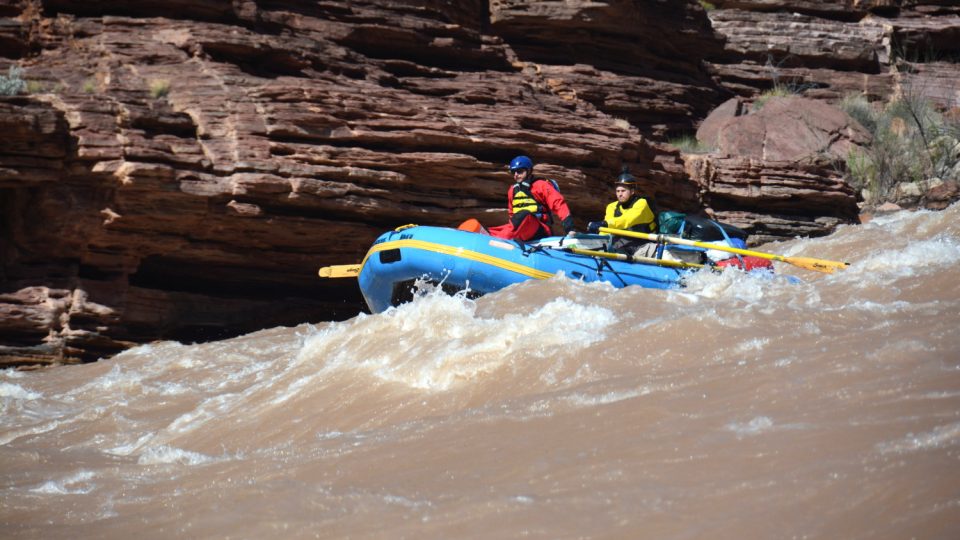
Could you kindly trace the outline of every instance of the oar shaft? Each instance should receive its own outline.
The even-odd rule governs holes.
[[[699,264],[637,256],[630,256],[620,253],[614,253],[576,248],[568,248],[573,253],[583,255],[605,258],[623,261],[679,268],[701,268],[704,266]]]
[[[574,248],[567,248],[570,252],[581,255],[592,256],[616,260],[625,261],[631,260],[627,255],[619,253],[614,253]]]
[[[849,263],[801,257],[787,257],[779,255],[696,241],[658,234],[652,234],[608,228],[600,228],[599,233],[608,234],[648,240],[660,243],[667,243],[697,247],[713,250],[723,251],[740,255],[756,257],[774,261],[785,262],[792,265],[811,270],[827,273],[832,273],[837,270],[846,268]]]
[[[771,260],[781,261],[785,260],[783,256],[772,254],[702,242],[658,234],[652,234],[608,228],[600,228],[601,233],[637,238],[660,243],[667,243],[697,247],[708,249],[713,249],[748,256],[754,256]]]

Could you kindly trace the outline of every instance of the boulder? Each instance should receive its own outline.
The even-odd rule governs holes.
[[[845,159],[852,149],[869,143],[871,136],[860,124],[836,107],[819,101],[796,96],[772,97],[749,106],[737,99],[729,101],[708,116],[697,133],[698,140],[710,147],[714,147],[719,155],[747,157],[768,161],[784,161],[791,162]]]

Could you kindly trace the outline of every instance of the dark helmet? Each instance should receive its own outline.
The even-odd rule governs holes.
[[[634,176],[630,174],[628,166],[623,166],[621,173],[618,177],[615,182],[615,186],[623,185],[632,189],[636,188],[637,184],[637,180]]]
[[[515,157],[510,163],[509,168],[510,172],[514,172],[518,170],[525,169],[532,172],[534,165],[532,160],[528,157],[524,155]]]

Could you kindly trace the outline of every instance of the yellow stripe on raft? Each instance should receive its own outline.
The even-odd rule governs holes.
[[[389,249],[410,248],[450,255],[479,262],[517,273],[537,279],[547,279],[553,276],[554,274],[532,268],[489,255],[457,247],[418,240],[407,239],[403,240],[390,241],[375,245],[369,250],[361,264],[361,268],[372,254]]]

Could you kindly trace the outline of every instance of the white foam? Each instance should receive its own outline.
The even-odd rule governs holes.
[[[786,367],[791,365],[797,358],[792,356],[778,359],[773,363],[777,367]]]
[[[727,429],[735,433],[739,436],[749,436],[756,435],[771,429],[774,425],[772,419],[766,416],[758,416],[745,423],[731,423],[726,426]]]
[[[900,249],[876,251],[850,268],[856,271],[850,274],[878,274],[896,277],[910,277],[935,271],[942,267],[955,266],[960,260],[960,239],[949,237],[939,237],[934,239],[914,241]]]
[[[631,399],[650,394],[651,390],[645,387],[635,389],[622,391],[613,391],[595,395],[580,393],[575,393],[563,398],[563,400],[575,406],[584,407],[603,405]]]
[[[383,496],[384,503],[385,502],[392,505],[396,505],[412,509],[432,506],[430,502],[426,501],[415,501],[403,496],[395,495],[388,495]]]
[[[143,465],[172,464],[178,464],[194,466],[218,461],[214,458],[203,454],[164,445],[150,448],[143,452],[138,460],[138,464]]]
[[[122,456],[127,456],[133,453],[142,447],[148,442],[153,439],[155,435],[151,432],[140,437],[134,442],[108,449],[104,451],[110,454]]]
[[[484,318],[477,315],[475,302],[461,295],[451,296],[438,292],[420,296],[416,300],[374,316],[360,317],[306,340],[301,355],[323,359],[326,369],[363,369],[381,380],[399,383],[418,389],[444,390],[501,368],[517,358],[550,358],[560,351],[577,350],[604,339],[607,327],[616,321],[615,315],[607,308],[574,302],[565,298],[557,298],[530,312],[508,314],[500,318]]]
[[[886,314],[893,312],[904,312],[912,310],[917,304],[913,304],[903,301],[894,301],[887,303],[879,303],[867,300],[849,302],[845,307],[846,309],[855,310],[871,313]]]
[[[687,278],[685,292],[711,299],[736,299],[743,302],[754,303],[760,301],[773,292],[779,292],[786,287],[794,287],[798,285],[791,282],[788,276],[775,274],[768,272],[744,272],[736,268],[728,267],[719,273],[706,271],[696,272]]]
[[[58,428],[62,423],[58,421],[50,421],[48,422],[40,423],[26,428],[16,429],[0,434],[0,446],[7,444],[21,437],[40,434],[52,431]]]
[[[188,393],[189,389],[187,386],[176,382],[169,382],[165,383],[161,383],[152,388],[159,394],[165,396],[176,396]]]
[[[41,485],[29,490],[32,492],[41,494],[58,495],[79,495],[91,493],[95,489],[95,485],[87,482],[95,477],[94,472],[83,470],[59,480],[50,480]]]
[[[540,380],[549,386],[556,386],[560,385],[567,386],[586,381],[595,380],[596,374],[588,361],[578,367],[575,373],[570,376],[561,378],[560,376],[565,370],[567,363],[563,358],[556,358],[550,367],[543,372],[540,376]]]
[[[115,356],[114,358],[121,358],[129,359],[129,357],[150,356],[157,350],[151,342],[146,344],[140,345],[126,350]]]
[[[25,372],[17,370],[13,368],[7,368],[5,369],[0,369],[0,376],[10,379],[17,379],[26,377]]]
[[[740,354],[763,351],[766,346],[770,343],[770,339],[765,337],[756,338],[745,340],[738,344],[735,349],[735,353]]]
[[[192,369],[202,364],[191,356],[186,356],[177,359],[173,364],[174,367],[181,369]]]
[[[270,405],[279,405],[291,399],[300,393],[305,388],[309,386],[313,381],[316,375],[312,376],[307,376],[296,379],[284,390],[276,393],[278,394],[270,401]]]
[[[273,370],[273,365],[268,362],[252,362],[245,358],[240,360],[242,364],[236,367],[231,367],[225,376],[220,372],[212,372],[211,374],[217,378],[216,383],[212,388],[216,391],[223,391],[239,384],[243,384],[246,379],[251,378],[256,382],[263,381]]]
[[[79,387],[67,393],[66,397],[75,398],[89,393],[96,395],[107,394],[115,396],[125,396],[139,393],[142,389],[142,383],[143,375],[131,369],[125,369],[119,364],[115,364],[109,372],[102,376],[98,377]]]
[[[960,422],[937,427],[929,432],[918,434],[909,433],[903,438],[899,440],[877,444],[875,448],[880,454],[903,453],[927,450],[960,443]]]
[[[188,413],[183,414],[174,420],[167,428],[170,431],[176,433],[184,433],[193,430],[211,420],[219,417],[228,411],[236,394],[222,394],[211,397],[205,400],[194,410]]]
[[[18,385],[5,382],[0,382],[0,398],[7,398],[23,400],[34,400],[42,397],[42,394],[25,389]]]

